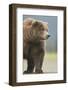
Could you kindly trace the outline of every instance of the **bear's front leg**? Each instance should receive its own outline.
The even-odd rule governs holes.
[[[43,63],[44,55],[44,51],[43,50],[39,52],[39,56],[38,54],[37,57],[35,59],[35,73],[43,73],[42,67]]]
[[[31,56],[29,56],[27,62],[27,70],[23,72],[25,73],[23,74],[28,74],[33,73],[34,67],[34,62]]]

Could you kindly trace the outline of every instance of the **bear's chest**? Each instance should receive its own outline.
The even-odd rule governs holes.
[[[42,42],[42,44],[40,43],[30,43],[26,44],[25,42],[23,49],[23,54],[25,59],[27,59],[29,56],[30,53],[33,57],[35,55],[39,55],[40,53],[44,51],[44,47],[43,49],[44,45]]]

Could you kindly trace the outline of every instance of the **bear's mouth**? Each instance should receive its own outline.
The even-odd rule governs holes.
[[[45,38],[41,37],[40,36],[40,40],[47,40]]]
[[[39,38],[42,40],[46,40],[51,36],[49,35],[44,36],[46,37],[42,36]]]

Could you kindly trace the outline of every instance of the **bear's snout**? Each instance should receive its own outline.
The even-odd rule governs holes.
[[[48,39],[51,35],[47,35]]]
[[[49,35],[46,35],[46,39],[47,39],[52,35],[47,34]]]

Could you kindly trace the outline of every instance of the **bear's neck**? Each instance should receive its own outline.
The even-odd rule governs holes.
[[[37,46],[44,45],[44,40],[39,40],[41,41],[32,41],[28,43],[33,46]]]

